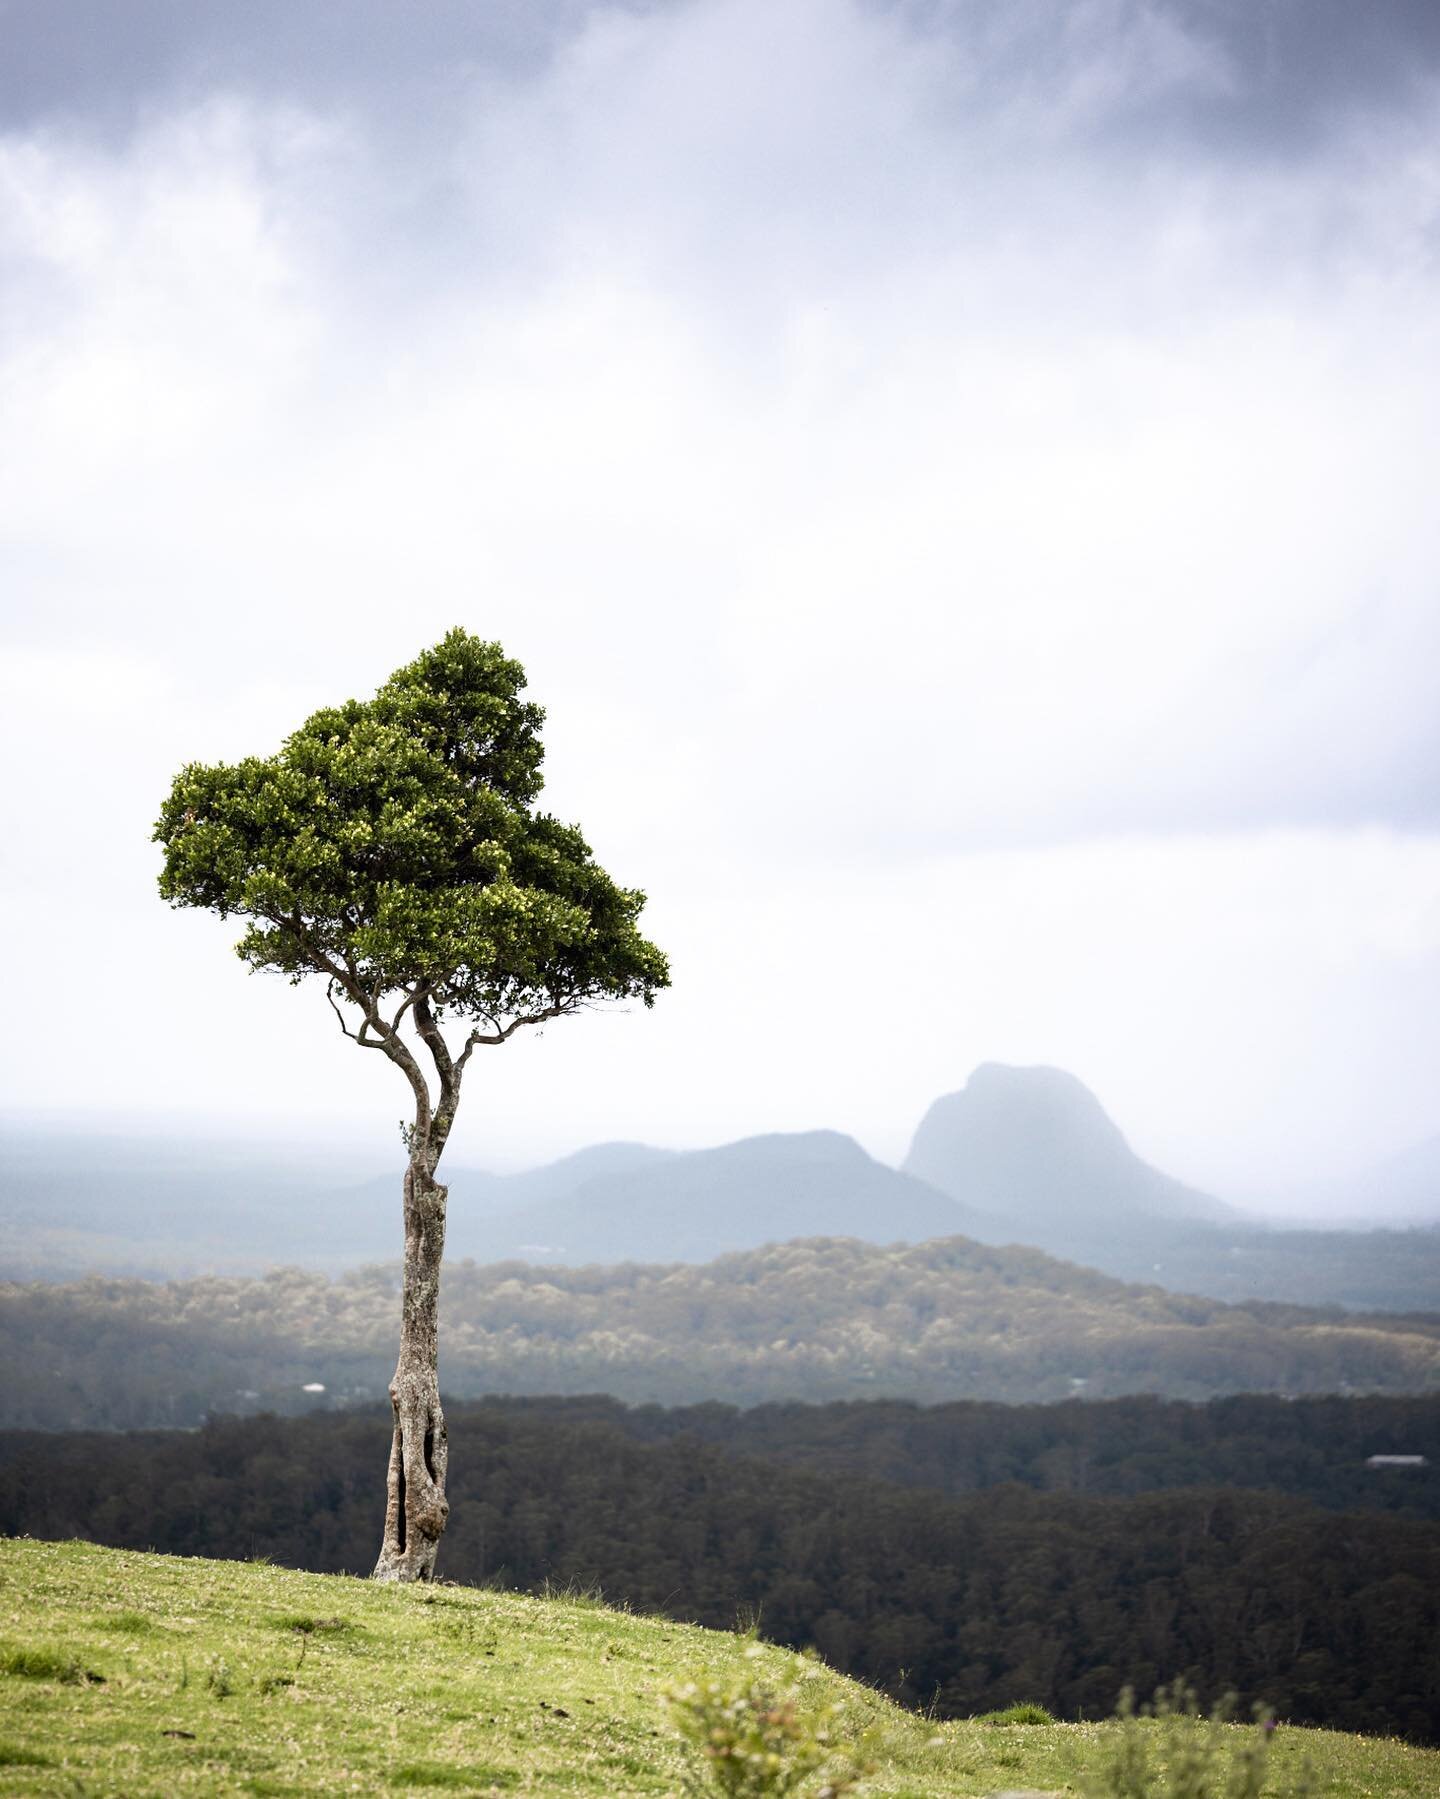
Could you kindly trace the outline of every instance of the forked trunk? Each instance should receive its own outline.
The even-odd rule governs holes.
[[[450,1507],[444,1493],[448,1454],[445,1424],[439,1398],[437,1360],[438,1292],[445,1228],[446,1187],[437,1183],[422,1159],[413,1156],[404,1183],[405,1242],[401,1342],[396,1371],[390,1389],[394,1419],[384,1537],[374,1579],[402,1582],[430,1580]]]

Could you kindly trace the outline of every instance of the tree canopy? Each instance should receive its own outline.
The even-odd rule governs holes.
[[[398,998],[401,1016],[421,997],[438,1018],[448,1014],[472,1024],[474,1041],[500,1041],[520,1025],[569,1013],[599,999],[638,998],[648,1005],[668,980],[666,959],[636,928],[645,895],[617,885],[596,862],[581,832],[533,806],[542,786],[541,707],[521,699],[525,672],[498,647],[457,629],[386,680],[373,699],[321,709],[289,736],[277,755],[209,766],[191,763],[178,774],[154,832],[167,853],[159,887],[167,901],[248,920],[236,950],[252,968],[327,979],[332,999],[350,1000],[366,1015]],[[358,1038],[380,1047],[362,1019]]]

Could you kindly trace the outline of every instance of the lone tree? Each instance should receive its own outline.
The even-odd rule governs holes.
[[[394,1419],[384,1536],[375,1579],[429,1580],[447,1518],[447,1441],[437,1379],[437,1302],[448,1191],[436,1178],[473,1051],[606,999],[639,998],[648,1007],[669,978],[665,957],[636,928],[645,895],[618,886],[596,863],[580,832],[533,808],[542,784],[541,708],[521,700],[525,672],[499,648],[457,629],[387,680],[373,699],[317,711],[269,758],[181,770],[154,831],[166,854],[159,891],[174,906],[198,907],[248,921],[236,952],[253,969],[319,979],[348,1039],[389,1058],[409,1082],[414,1106],[403,1185],[404,1262],[400,1350],[391,1392]]]

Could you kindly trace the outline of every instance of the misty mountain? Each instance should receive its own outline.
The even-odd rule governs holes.
[[[241,1145],[14,1135],[0,1141],[0,1275],[14,1279],[65,1278],[96,1271],[153,1277],[215,1272],[252,1273],[277,1264],[339,1270],[399,1257],[401,1156],[392,1170],[356,1180],[354,1169]],[[716,1254],[800,1236],[852,1236],[868,1242],[917,1241],[966,1231],[978,1221],[962,1206],[924,1183],[876,1162],[853,1140],[833,1131],[760,1136],[710,1150],[675,1152],[635,1143],[602,1143],[521,1174],[498,1174],[460,1167],[445,1169],[450,1192],[447,1254],[487,1261],[517,1258],[559,1263],[704,1260]]]
[[[1048,1242],[1056,1233],[1068,1240],[1100,1235],[1144,1221],[1225,1221],[1236,1217],[1229,1206],[1160,1172],[1138,1157],[1093,1094],[1075,1076],[1054,1067],[1015,1067],[986,1062],[975,1070],[964,1089],[933,1102],[918,1128],[903,1169],[996,1220],[980,1233],[993,1241],[997,1223],[1008,1241]]]
[[[1021,1243],[1119,1278],[1234,1302],[1267,1299],[1303,1304],[1338,1304],[1358,1310],[1431,1311],[1440,1306],[1440,1229],[1300,1229],[1247,1218],[1219,1200],[1170,1177],[1138,1157],[1093,1094],[1076,1077],[1056,1068],[989,1064],[978,1066],[963,1090],[935,1101],[920,1124],[904,1167],[975,1209],[969,1233],[987,1243]],[[1440,1154],[1435,1145],[1426,1146],[1388,1166],[1389,1193],[1421,1192]]]
[[[397,1142],[390,1170],[374,1173],[376,1157],[317,1152],[310,1147],[157,1137],[145,1138],[21,1129],[0,1134],[0,1277],[62,1279],[93,1272],[162,1278],[212,1271],[247,1273],[282,1264],[337,1270],[399,1257],[403,1152]],[[642,1170],[671,1159],[671,1152],[629,1142],[590,1147],[540,1168],[506,1175],[465,1168],[446,1169],[451,1192],[452,1244],[477,1254],[476,1223],[562,1197],[592,1178]]]
[[[847,1236],[871,1243],[916,1242],[972,1230],[976,1215],[930,1185],[875,1161],[850,1137],[831,1131],[756,1136],[714,1149],[673,1154],[592,1173],[565,1192],[537,1199],[508,1215],[479,1225],[456,1219],[451,1242],[480,1261],[516,1257],[565,1263],[644,1261],[688,1262],[802,1236]]]
[[[448,1189],[447,1253],[491,1259],[517,1253],[539,1232],[543,1237],[548,1218],[564,1216],[566,1203],[579,1192],[593,1187],[628,1188],[682,1159],[680,1153],[632,1142],[613,1142],[586,1148],[534,1169],[504,1175],[465,1167],[442,1169]],[[342,1211],[347,1219],[384,1218],[392,1239],[399,1230],[401,1171],[397,1169],[327,1198],[329,1212]],[[354,1266],[358,1259],[345,1238],[343,1259],[328,1258],[335,1266]],[[387,1260],[395,1253],[393,1240],[382,1253]]]
[[[919,1242],[961,1233],[988,1244],[1026,1244],[1119,1278],[1234,1302],[1264,1299],[1374,1311],[1424,1312],[1440,1309],[1440,1229],[1297,1229],[1250,1220],[1142,1162],[1087,1088],[1061,1070],[986,1065],[925,1115],[903,1172],[873,1161],[854,1141],[834,1131],[761,1136],[713,1149],[678,1152],[627,1142],[599,1144],[522,1174],[449,1166],[449,1256],[544,1263],[689,1262],[799,1236],[846,1236],[870,1243]],[[373,1149],[362,1159],[291,1146],[71,1136],[31,1130],[0,1135],[0,1278],[56,1280],[96,1273],[163,1278],[297,1266],[334,1273],[398,1259],[401,1148],[381,1173]],[[1432,1143],[1390,1164],[1388,1192],[1425,1193]]]

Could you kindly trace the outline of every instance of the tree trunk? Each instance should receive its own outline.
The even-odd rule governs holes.
[[[445,1485],[448,1454],[446,1429],[439,1398],[437,1356],[439,1278],[444,1243],[447,1188],[435,1181],[423,1155],[413,1155],[404,1182],[405,1243],[401,1342],[396,1371],[390,1387],[394,1419],[384,1537],[373,1578],[384,1581],[408,1582],[432,1579],[439,1542],[449,1514]]]

